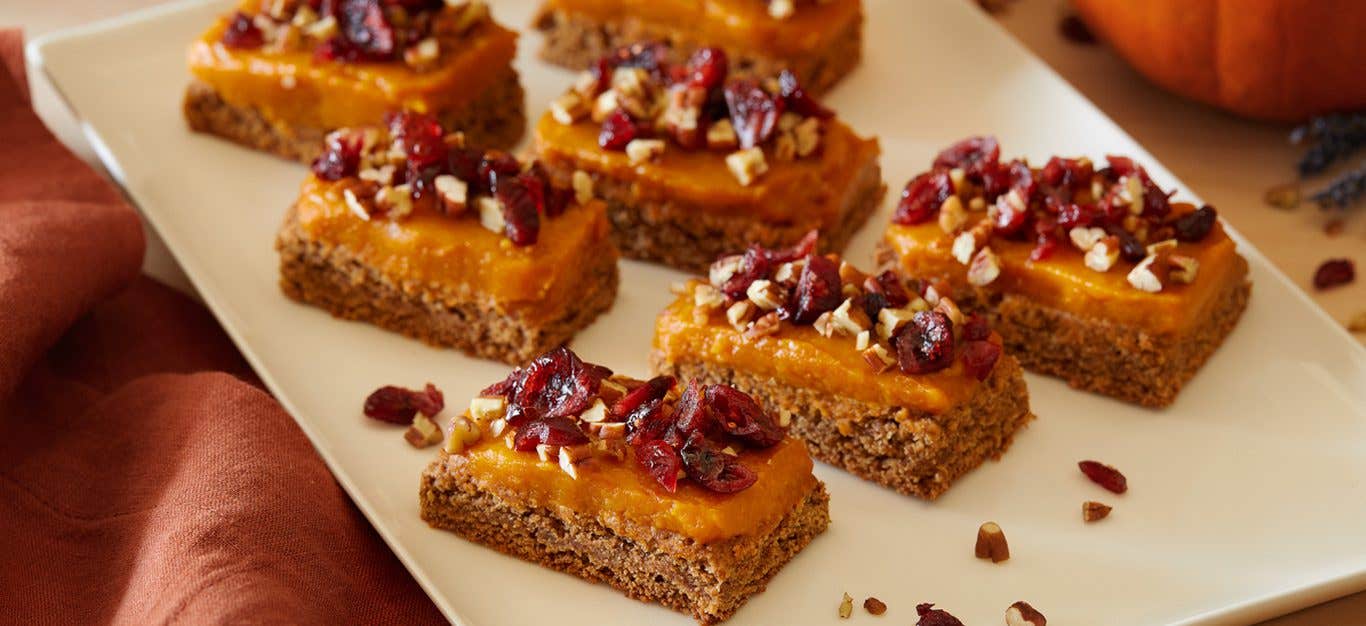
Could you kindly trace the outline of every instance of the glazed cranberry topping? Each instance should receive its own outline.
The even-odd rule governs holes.
[[[722,493],[734,493],[752,486],[757,480],[757,475],[734,457],[718,450],[710,441],[700,434],[696,433],[690,437],[679,451],[683,468],[689,478],[711,491]]]
[[[1178,218],[1173,222],[1176,238],[1181,241],[1190,242],[1199,241],[1205,238],[1212,230],[1217,218],[1217,212],[1211,205],[1204,205],[1199,208]]]
[[[1002,353],[1002,347],[989,341],[981,340],[971,340],[964,343],[961,359],[966,373],[980,381],[984,380],[988,377]]]
[[[623,151],[631,141],[644,135],[643,129],[635,123],[627,112],[621,109],[615,109],[603,123],[599,134],[598,143],[604,150]]]
[[[676,490],[679,473],[682,468],[682,462],[676,448],[662,441],[648,441],[635,446],[635,456],[638,464],[645,472],[651,476],[667,491],[673,494]]]
[[[902,371],[909,374],[925,374],[941,370],[951,365],[954,357],[954,340],[951,320],[945,314],[938,311],[920,311],[915,314],[912,319],[895,339],[899,366]]]
[[[711,403],[705,401],[706,393],[696,380],[691,380],[675,406],[674,415],[675,423],[668,437],[672,445],[679,446],[690,434],[699,433],[711,437],[721,432],[721,426],[710,408]]]
[[[883,306],[890,306],[894,308],[901,308],[910,302],[910,296],[900,278],[894,271],[887,270],[865,280],[864,289],[870,293],[880,295],[883,299]],[[876,319],[875,313],[871,318]]]
[[[748,395],[726,385],[708,385],[705,390],[705,400],[712,414],[726,432],[752,447],[763,448],[777,444],[785,434],[782,427]]]
[[[933,603],[924,603],[917,605],[916,611],[919,617],[916,626],[964,626],[962,622],[952,615],[941,609],[935,609]]]
[[[725,98],[730,110],[730,117],[741,148],[751,148],[768,140],[776,128],[777,120],[783,111],[784,101],[769,94],[761,88],[757,82],[750,80],[736,80],[726,84],[724,90]]]
[[[432,383],[427,383],[422,391],[411,390],[396,386],[384,386],[371,393],[364,402],[363,411],[367,417],[390,423],[408,425],[418,412],[430,417],[439,414],[444,407],[444,396]]]
[[[975,180],[981,180],[982,176],[989,171],[993,171],[999,160],[1000,153],[999,144],[995,138],[978,136],[963,140],[939,153],[933,163],[935,168],[962,168],[969,177]]]
[[[795,293],[795,307],[790,316],[796,323],[811,323],[823,313],[833,310],[841,304],[844,298],[841,292],[841,283],[838,264],[825,257],[816,255],[809,256],[800,276]]]
[[[686,65],[688,85],[709,90],[724,83],[728,72],[728,58],[722,49],[711,47],[703,47],[693,52]]]
[[[962,330],[963,338],[968,341],[986,340],[991,335],[991,329],[989,323],[986,318],[977,313],[973,313],[965,320]]]
[[[822,119],[827,119],[834,116],[834,112],[821,105],[805,91],[794,74],[787,70],[780,72],[779,81],[780,96],[784,99],[785,109],[806,117],[814,117]]]
[[[386,119],[391,137],[396,141],[400,141],[404,148],[409,168],[418,169],[425,168],[440,163],[446,159],[448,150],[443,140],[445,133],[435,116],[411,111],[387,114]]]
[[[1354,264],[1350,259],[1343,258],[1339,259],[1331,259],[1324,262],[1317,268],[1312,282],[1316,288],[1321,290],[1351,283],[1355,278],[1355,269]]]
[[[583,363],[569,348],[559,347],[539,357],[510,377],[518,377],[513,383],[504,382],[499,390],[507,393],[509,423],[515,426],[526,420],[544,417],[562,417],[576,415],[589,407],[597,396],[601,381],[611,374],[610,370],[596,365]]]
[[[948,172],[941,169],[921,174],[909,182],[904,189],[892,219],[896,224],[913,225],[931,220],[936,216],[941,205],[954,191]]]
[[[569,446],[588,443],[589,438],[578,425],[575,420],[564,417],[543,417],[519,426],[514,439],[514,449],[521,451],[533,451],[538,445]]]
[[[261,47],[264,43],[264,36],[262,32],[255,24],[251,16],[239,10],[234,13],[222,35],[221,40],[223,44],[230,48],[239,49],[253,49]]]
[[[334,133],[328,137],[323,153],[312,163],[312,171],[321,179],[335,181],[355,176],[358,171],[361,157],[362,139],[358,134]]]
[[[393,58],[397,50],[397,37],[393,26],[386,16],[379,0],[341,0],[337,14],[342,40],[347,44],[348,52],[353,51],[357,60],[370,60],[381,61]]]

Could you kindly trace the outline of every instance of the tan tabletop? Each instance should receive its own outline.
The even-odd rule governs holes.
[[[1058,0],[1018,0],[998,19],[1001,24],[1126,130],[1204,200],[1216,206],[1228,221],[1340,322],[1366,309],[1366,277],[1349,286],[1322,293],[1313,291],[1310,280],[1318,264],[1329,257],[1350,257],[1366,269],[1366,212],[1358,210],[1347,218],[1345,231],[1333,238],[1323,234],[1324,215],[1310,205],[1291,212],[1269,208],[1260,200],[1267,186],[1292,179],[1299,149],[1287,143],[1288,127],[1243,121],[1182,100],[1150,85],[1102,46],[1080,46],[1062,39],[1057,29],[1062,3]],[[0,3],[0,25],[22,25],[30,38],[61,28],[83,24],[155,4],[162,0],[12,0]],[[66,144],[93,164],[98,161],[68,112],[41,76],[31,76],[37,112]],[[1324,626],[1360,622],[1366,614],[1366,596],[1366,591],[1264,623],[1268,626]],[[149,230],[145,271],[192,294],[192,286],[159,239]],[[1366,335],[1357,335],[1358,341],[1366,342]]]

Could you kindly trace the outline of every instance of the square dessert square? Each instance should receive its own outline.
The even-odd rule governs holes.
[[[322,3],[315,0],[243,0],[237,10],[222,17],[190,46],[188,58],[192,78],[182,109],[190,128],[290,159],[310,162],[319,155],[325,134],[335,129],[379,124],[386,112],[403,109],[435,114],[447,129],[463,131],[472,144],[494,148],[510,148],[523,134],[525,123],[523,92],[511,62],[515,54],[516,34],[493,22],[483,1],[386,3],[379,0]]]
[[[693,384],[683,386],[669,376],[642,381],[612,375],[606,368],[582,362],[567,348],[557,348],[482,392],[464,415],[454,419],[445,448],[421,476],[421,516],[428,523],[513,556],[615,588],[636,599],[691,614],[703,625],[727,619],[750,597],[763,591],[771,578],[829,524],[828,498],[823,484],[812,475],[812,462],[801,442],[786,436],[773,417],[735,389]]]
[[[1072,386],[1153,408],[1169,405],[1236,325],[1249,299],[1248,267],[1211,207],[1172,201],[1131,158],[1109,156],[1107,166],[1099,169],[1087,158],[1051,158],[1043,168],[1032,168],[1023,160],[1001,163],[996,139],[978,136],[959,143],[938,155],[932,169],[910,181],[883,240],[882,259],[914,274],[941,278],[965,306],[986,313],[1024,367],[1066,380]]]
[[[821,229],[826,250],[840,250],[876,207],[886,191],[880,176],[878,141],[861,138],[808,95],[789,72],[764,82],[728,77],[725,52],[710,47],[699,50],[684,63],[669,63],[667,49],[656,44],[631,47],[604,60],[602,67],[583,74],[576,85],[557,99],[535,127],[536,152],[556,179],[592,187],[596,195],[606,201],[616,243],[626,257],[655,261],[692,272],[702,272],[719,256],[753,243],[769,246],[792,246],[809,230]]]
[[[784,69],[792,72],[816,94],[825,93],[860,62],[862,47],[863,10],[861,0],[709,0],[704,8],[695,0],[545,0],[534,24],[546,39],[540,55],[544,60],[575,70],[586,69],[616,49],[648,41],[662,41],[686,52],[705,46],[716,46],[729,55],[736,74],[758,79],[775,76]]]
[[[541,168],[499,152],[467,148],[458,134],[446,135],[433,116],[405,113],[391,116],[389,126],[334,131],[290,211],[275,243],[281,258],[281,286],[286,295],[343,318],[364,321],[441,346],[457,348],[476,356],[518,364],[562,343],[611,306],[618,284],[617,255],[610,241],[603,203],[551,185]]]
[[[956,479],[988,459],[997,459],[1032,416],[1021,369],[1015,359],[1002,351],[1001,339],[980,316],[965,317],[952,300],[925,282],[905,280],[890,270],[870,277],[835,257],[814,254],[811,240],[787,251],[757,248],[716,261],[708,281],[694,280],[679,287],[679,298],[658,316],[651,362],[657,372],[736,387],[790,423],[791,434],[805,441],[813,457],[903,493],[933,500],[946,491]]]

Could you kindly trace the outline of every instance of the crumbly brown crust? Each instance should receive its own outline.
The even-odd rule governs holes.
[[[595,194],[607,203],[607,215],[613,226],[612,233],[613,242],[624,257],[661,263],[686,271],[704,274],[717,257],[742,251],[752,244],[775,248],[793,245],[812,229],[821,229],[818,245],[820,252],[840,252],[880,203],[886,191],[877,159],[864,164],[843,200],[838,221],[833,228],[824,228],[815,220],[777,225],[740,213],[723,215],[692,204],[669,199],[641,201],[634,191],[634,183],[593,174]],[[558,184],[568,185],[573,172],[573,165],[549,160],[542,161]]]
[[[277,238],[276,247],[281,257],[281,289],[292,299],[323,308],[339,318],[362,321],[439,346],[456,348],[474,356],[520,365],[565,342],[610,307],[615,298],[619,281],[616,253],[607,246],[589,259],[593,263],[576,276],[582,296],[571,301],[569,308],[545,321],[529,321],[522,311],[503,312],[495,303],[471,294],[435,293],[430,286],[413,282],[397,284],[365,264],[346,249],[309,240],[299,230],[292,210]]]
[[[420,501],[422,518],[433,527],[445,529],[504,553],[594,582],[607,584],[636,599],[692,614],[701,624],[713,624],[729,617],[750,597],[763,591],[770,578],[829,525],[828,497],[823,484],[817,481],[811,491],[774,527],[756,535],[744,536],[709,544],[699,544],[680,535],[651,528],[634,527],[629,534],[617,532],[593,518],[570,511],[521,505],[484,490],[461,467],[461,457],[443,453],[422,474]]]
[[[1015,433],[1033,417],[1029,410],[1028,393],[1018,361],[1005,354],[971,400],[940,415],[893,406],[876,405],[807,388],[796,387],[768,378],[698,360],[669,362],[657,352],[650,359],[656,372],[709,383],[726,383],[752,396],[770,411],[784,411],[791,415],[789,432],[806,442],[812,456],[863,478],[892,488],[902,493],[932,500],[946,491],[954,480],[988,459],[997,459],[1008,448]]]
[[[611,22],[601,22],[560,10],[543,10],[535,20],[535,26],[546,38],[539,55],[545,61],[575,70],[588,69],[599,59],[621,47],[644,41],[660,41],[670,43],[675,49],[690,50],[713,43],[694,39],[689,28],[663,27],[629,16]],[[760,78],[776,76],[783,69],[790,69],[809,92],[817,95],[825,93],[854,68],[860,62],[862,47],[862,19],[849,26],[835,38],[834,43],[820,50],[788,58],[775,58],[747,49],[726,48],[732,74]]]
[[[313,126],[285,126],[272,122],[254,108],[237,106],[228,103],[208,84],[195,80],[188,86],[183,104],[184,115],[191,130],[217,135],[250,148],[268,152],[287,159],[310,163],[321,153],[324,135],[332,130]],[[464,131],[468,144],[482,147],[507,149],[516,144],[524,133],[526,123],[523,91],[515,71],[509,68],[483,93],[460,109],[436,112],[444,129]]]

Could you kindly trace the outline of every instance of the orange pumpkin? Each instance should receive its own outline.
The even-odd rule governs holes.
[[[1316,114],[1366,108],[1366,0],[1073,0],[1074,6],[1087,25],[1139,71],[1164,88],[1247,117],[1295,122]]]

